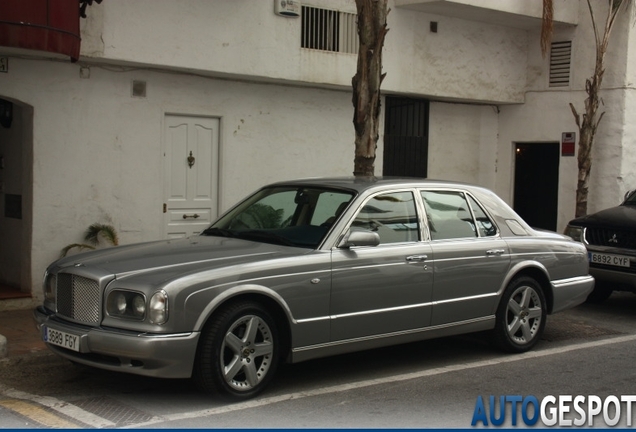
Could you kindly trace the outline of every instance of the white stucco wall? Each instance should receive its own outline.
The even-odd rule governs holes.
[[[525,30],[427,14],[411,10],[398,9],[390,12],[388,20],[389,26],[383,57],[384,63],[383,69],[387,74],[382,88],[388,92],[404,92],[438,98],[480,102],[523,103],[527,69],[527,34]],[[428,28],[431,21],[437,22],[438,32],[433,34]]]
[[[429,149],[428,172],[429,178],[467,182],[494,189],[496,185],[495,181],[497,154],[497,131],[499,130],[497,108],[493,106],[483,106],[452,103],[435,102],[430,105],[429,128]]]
[[[541,92],[528,93],[524,105],[502,106],[499,121],[500,126],[497,153],[497,171],[495,191],[509,203],[513,204],[514,160],[514,147],[516,143],[548,143],[561,142],[562,133],[576,131],[568,105],[569,98],[568,93],[562,92],[547,93]],[[562,231],[569,220],[574,217],[576,181],[576,157],[561,156],[559,162],[559,183],[558,200],[557,231]],[[545,109],[546,106],[556,107],[553,109]],[[541,171],[541,166],[536,168]]]
[[[203,74],[295,83],[299,84],[338,86],[348,90],[356,68],[356,55],[300,49],[301,19],[274,15],[274,0],[213,1],[197,0],[110,0],[89,8],[88,18],[82,25],[82,61],[91,62],[105,60],[144,67],[157,66],[191,70]],[[527,39],[525,30],[433,15],[396,7],[390,2],[391,10],[387,18],[389,30],[384,47],[384,71],[388,74],[382,86],[385,92],[397,92],[465,100],[522,103],[527,65],[526,49]],[[355,4],[352,0],[316,0],[305,5],[356,13]],[[438,21],[438,33],[429,32],[429,21]]]
[[[569,103],[573,104],[580,115],[584,112],[585,82],[593,73],[595,58],[594,39],[587,2],[579,2],[580,25],[573,27],[559,27],[555,29],[554,41],[573,40],[570,87],[548,88],[549,54],[544,58],[541,54],[538,41],[538,30],[529,31],[528,60],[528,87],[524,104],[516,106],[500,106],[501,112],[499,138],[497,186],[495,190],[506,199],[512,199],[512,181],[514,172],[513,145],[517,142],[560,142],[562,132],[576,132],[578,146],[579,133]],[[636,161],[634,142],[635,132],[630,120],[634,113],[633,82],[629,84],[630,68],[634,69],[634,62],[629,60],[629,54],[634,48],[634,30],[631,10],[625,10],[618,20],[612,35],[606,57],[606,66],[601,95],[602,101],[598,113],[606,112],[597,131],[592,157],[593,161],[589,187],[588,214],[618,204],[626,190],[636,188],[634,168]],[[557,230],[561,231],[574,215],[578,168],[576,157],[561,157],[559,171],[559,204]],[[604,25],[606,2],[593,2],[598,25]]]
[[[516,19],[520,22],[527,23],[532,17],[533,21],[542,19],[543,6],[541,1],[497,0],[393,0],[396,6],[416,10],[439,11],[451,11],[456,14],[459,9],[464,17],[469,16],[476,20],[477,16],[489,22],[505,22]],[[555,22],[562,22],[576,24],[578,20],[578,12],[574,2],[570,0],[553,0],[553,17]]]
[[[33,173],[33,232],[26,238],[32,249],[27,265],[36,296],[42,272],[66,244],[81,241],[83,231],[93,222],[111,222],[119,231],[122,243],[159,239],[163,236],[163,177],[162,132],[165,113],[220,118],[220,158],[219,207],[221,212],[261,184],[288,178],[351,174],[353,165],[353,135],[350,81],[355,71],[355,55],[302,50],[299,45],[300,20],[274,16],[273,1],[251,0],[228,2],[196,0],[110,0],[89,8],[89,19],[83,22],[82,60],[78,64],[12,57],[8,74],[0,74],[0,97],[12,98],[34,107],[33,120]],[[555,89],[548,88],[548,61],[540,54],[537,31],[429,14],[402,8],[391,8],[384,60],[383,93],[434,99],[430,104],[429,177],[477,183],[492,189],[512,205],[514,162],[513,147],[516,142],[560,142],[562,133],[577,131],[568,103],[583,107],[585,79],[591,74],[593,64],[586,1],[580,1],[578,26],[557,26],[554,40],[573,40],[571,87]],[[590,212],[616,204],[626,190],[636,188],[635,110],[636,32],[626,13],[617,27],[609,53],[603,94],[605,117],[598,132],[590,193]],[[576,173],[576,157],[560,157],[558,231],[573,217]],[[311,5],[355,12],[352,0],[316,0]],[[147,98],[131,97],[131,80],[147,81]],[[382,136],[376,158],[376,174],[382,174]],[[80,66],[89,66],[90,78],[80,78]],[[430,33],[429,21],[438,22],[438,33]]]
[[[219,186],[221,212],[264,183],[291,178],[351,174],[353,165],[353,136],[351,99],[349,92],[239,82],[141,70],[122,72],[99,67],[90,67],[90,79],[80,78],[80,65],[15,59],[11,65],[11,73],[1,77],[3,93],[35,107],[33,131],[34,158],[33,285],[38,286],[44,266],[56,258],[64,245],[81,241],[84,230],[93,222],[112,223],[119,231],[121,244],[163,238],[163,175],[162,137],[163,119],[166,113],[218,117],[221,121],[220,151],[221,171]],[[430,121],[429,176],[477,183],[493,188],[497,129],[496,107],[433,102]],[[147,81],[147,98],[131,97],[132,79]],[[382,137],[377,154],[376,173],[381,175]]]
[[[622,127],[623,131],[623,147],[620,162],[621,168],[620,173],[619,194],[624,195],[627,191],[636,190],[636,123],[633,119],[636,114],[636,90],[632,83],[629,89],[625,91],[625,98]]]
[[[46,265],[58,256],[61,248],[68,244],[81,241],[84,230],[93,222],[112,223],[118,229],[122,243],[160,239],[163,235],[163,175],[162,136],[163,118],[166,113],[219,117],[221,122],[221,150],[220,209],[224,210],[254,189],[271,181],[309,176],[350,175],[353,169],[353,135],[351,97],[348,92],[254,84],[205,78],[194,76],[143,71],[117,72],[92,66],[89,79],[80,79],[80,65],[14,59],[11,64],[11,73],[0,77],[3,96],[17,99],[35,107],[33,131],[34,159],[33,283],[37,286]],[[147,98],[131,98],[132,79],[146,80]]]
[[[626,41],[623,45],[626,51],[625,57],[626,61],[624,81],[623,89],[624,93],[624,107],[622,115],[623,119],[622,123],[623,135],[623,148],[620,162],[621,166],[620,185],[619,190],[621,195],[628,191],[636,189],[636,145],[636,123],[633,119],[636,114],[636,29],[633,22],[636,11],[636,6],[634,2],[630,2],[628,11],[623,14],[621,25],[617,31],[618,35],[628,29]]]

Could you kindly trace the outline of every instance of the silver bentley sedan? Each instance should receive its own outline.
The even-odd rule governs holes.
[[[507,352],[523,352],[534,347],[543,332],[547,315],[581,304],[594,287],[594,280],[588,273],[587,251],[583,245],[557,233],[534,230],[494,193],[486,189],[465,184],[426,180],[386,178],[327,178],[283,182],[266,186],[244,199],[197,236],[116,247],[69,256],[51,264],[44,275],[44,302],[33,313],[47,347],[74,362],[105,369],[163,378],[191,378],[200,389],[237,399],[251,398],[267,386],[280,362],[298,362],[325,356],[469,332],[489,331],[494,344]]]

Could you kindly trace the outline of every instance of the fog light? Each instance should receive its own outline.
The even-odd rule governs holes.
[[[158,291],[152,296],[150,300],[149,311],[149,319],[151,323],[160,325],[165,323],[168,318],[168,297],[166,291]]]

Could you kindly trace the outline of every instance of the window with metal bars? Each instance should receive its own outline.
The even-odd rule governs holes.
[[[566,41],[564,42],[554,42],[551,44],[550,65],[549,87],[564,87],[570,85],[570,67],[571,63],[572,41]]]
[[[388,176],[427,177],[428,155],[429,122],[430,102],[426,100],[387,96],[384,105],[385,119],[383,165],[383,175]]]
[[[356,54],[358,49],[358,40],[355,14],[306,6],[302,6],[301,39],[301,47],[304,48],[336,52]]]

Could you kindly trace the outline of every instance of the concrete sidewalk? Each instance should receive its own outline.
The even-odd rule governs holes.
[[[33,307],[28,309],[8,310],[0,310],[0,359],[7,358],[16,357],[38,353],[44,353],[48,351],[37,330],[33,316]]]

